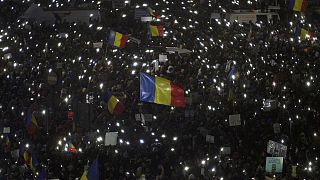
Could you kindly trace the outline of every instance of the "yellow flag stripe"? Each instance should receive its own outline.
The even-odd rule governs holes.
[[[167,79],[159,77],[156,77],[155,80],[156,89],[155,92],[155,97],[154,102],[158,104],[169,105],[170,107],[171,103],[171,81]]]

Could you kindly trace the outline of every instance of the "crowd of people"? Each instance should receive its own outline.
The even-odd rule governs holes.
[[[98,158],[100,179],[263,179],[267,177],[279,179],[317,179],[320,175],[318,158],[320,145],[319,133],[319,65],[319,26],[306,19],[303,13],[289,10],[286,3],[280,5],[280,20],[243,24],[229,22],[224,19],[210,19],[210,12],[219,12],[223,18],[234,9],[248,9],[267,8],[268,1],[229,1],[219,0],[197,1],[188,0],[174,1],[167,0],[159,1],[133,0],[121,9],[114,9],[94,1],[90,6],[100,9],[102,18],[98,20],[91,19],[89,23],[58,20],[53,24],[19,18],[32,3],[38,3],[46,8],[54,7],[58,3],[79,8],[87,1],[51,1],[33,1],[13,1],[5,0],[0,2],[1,11],[0,50],[0,125],[6,132],[1,129],[0,160],[0,179],[36,179],[43,168],[47,178],[70,179],[80,178],[93,161]],[[178,108],[142,102],[139,99],[140,72],[163,77],[181,85],[185,91],[186,108]],[[287,146],[282,173],[265,172],[266,157],[273,157],[266,151],[269,139]],[[142,22],[134,17],[134,8],[153,8],[156,15],[154,23],[164,25],[164,37],[151,37],[148,26],[149,22]],[[125,105],[125,111],[119,116],[111,115],[101,97],[106,90],[110,90]],[[111,30],[127,34],[142,41],[138,44],[130,38],[125,48],[110,47],[107,41]],[[33,151],[39,163],[30,169],[19,152],[22,145]],[[32,136],[28,133],[24,123],[28,111],[33,113],[39,127],[37,133]],[[104,135],[108,132],[118,132],[117,146],[104,146]],[[229,115],[241,114],[241,125],[230,126]],[[296,27],[306,28],[309,33],[305,39],[298,37],[295,32]],[[77,152],[70,152],[65,148],[67,144],[75,147]],[[167,60],[156,63],[160,55],[167,55]],[[177,47],[178,51],[168,53],[166,47]],[[96,42],[103,42],[102,47],[93,47]],[[213,141],[206,141],[207,135],[214,137]],[[180,49],[188,49],[188,53],[180,53]],[[276,130],[275,125],[280,125],[280,130]]]

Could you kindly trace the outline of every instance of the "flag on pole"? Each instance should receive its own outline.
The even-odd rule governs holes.
[[[146,9],[146,16],[150,16],[155,17],[155,14],[153,9],[149,7]]]
[[[178,85],[167,79],[160,77],[154,77],[144,73],[140,73],[140,99],[141,101],[153,103],[165,105],[177,107],[185,107],[185,103],[184,90]]]
[[[107,103],[107,106],[110,113],[114,115],[120,115],[124,110],[124,106],[122,102],[113,95],[112,94],[108,89],[103,96],[103,101]]]
[[[108,42],[109,45],[112,46],[123,48],[125,47],[128,40],[128,36],[120,33],[119,32],[111,31],[110,32]]]
[[[306,11],[308,5],[308,1],[306,0],[289,0],[289,9],[291,9],[295,11],[304,12]]]
[[[163,37],[164,33],[163,26],[161,25],[157,25],[159,26],[155,25],[149,25],[150,31],[152,37]]]

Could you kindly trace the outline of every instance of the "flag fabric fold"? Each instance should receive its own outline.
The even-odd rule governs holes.
[[[301,40],[304,40],[310,37],[310,35],[309,31],[303,28],[297,27],[295,29],[295,36],[296,38],[300,37]]]
[[[108,90],[107,90],[103,96],[103,101],[107,103],[107,106],[110,113],[114,115],[120,115],[124,110],[124,106],[122,102],[118,99]]]
[[[149,25],[150,32],[152,37],[163,37],[164,33],[163,26],[161,25],[157,25],[159,26],[155,25]]]
[[[33,113],[34,112],[29,111],[26,113],[25,122],[25,127],[27,128],[28,134],[32,135],[33,136],[35,135],[39,128],[37,121]]]
[[[289,9],[300,12],[305,12],[307,8],[308,4],[308,0],[289,0]]]
[[[108,42],[109,45],[112,46],[118,47],[120,48],[124,48],[126,45],[128,40],[128,36],[115,31],[110,31]]]
[[[153,9],[149,7],[146,9],[146,16],[150,16],[155,17],[155,14]]]
[[[85,170],[80,179],[81,180],[99,180],[99,169],[98,160],[96,160],[98,159],[94,160],[90,167],[89,166],[88,170]]]
[[[144,73],[140,73],[140,100],[146,102],[154,103],[159,104],[170,106],[179,107],[185,107],[185,103],[184,90],[178,85],[167,79],[160,77],[154,77]]]

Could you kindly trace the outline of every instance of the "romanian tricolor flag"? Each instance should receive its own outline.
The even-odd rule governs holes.
[[[152,37],[163,37],[164,33],[163,26],[161,25],[158,26],[154,25],[149,25],[150,31]]]
[[[305,12],[307,8],[308,2],[307,0],[289,0],[289,9],[291,9],[295,11],[304,12]]]
[[[182,88],[171,81],[167,79],[160,77],[154,77],[144,73],[140,73],[140,99],[141,101],[153,103],[165,105],[177,107],[185,107],[185,102],[184,91]]]
[[[146,16],[150,16],[155,17],[155,14],[153,9],[149,7],[146,9]]]
[[[99,169],[98,160],[96,159],[91,165],[87,171],[86,169],[80,179],[81,180],[99,180],[100,176],[99,175]]]
[[[68,146],[68,152],[75,153],[77,152],[77,150],[73,144],[71,143],[69,143]]]
[[[120,115],[124,110],[124,106],[122,102],[113,95],[112,94],[109,90],[107,91],[106,91],[102,98],[103,98],[103,101],[107,103],[107,106],[110,113],[114,115]]]
[[[25,164],[30,165],[31,159],[30,153],[25,149],[25,144],[23,143],[21,144],[20,145],[20,149],[19,153],[21,157],[23,157]]]
[[[108,43],[111,47],[112,46],[123,48],[125,47],[128,40],[128,36],[120,33],[119,32],[111,31],[109,35]]]
[[[31,111],[28,111],[25,118],[25,126],[27,129],[29,134],[33,136],[35,135],[39,127],[37,121],[35,117]]]
[[[295,30],[295,36],[296,38],[300,37],[301,40],[304,40],[310,38],[310,34],[308,30],[304,29],[305,28],[296,27]]]

